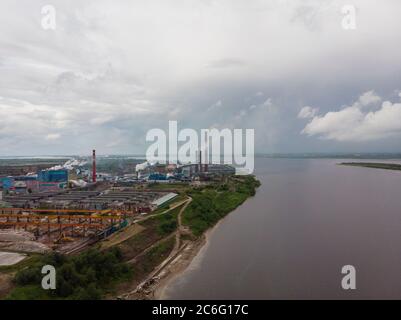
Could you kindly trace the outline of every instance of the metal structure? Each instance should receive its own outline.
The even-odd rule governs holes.
[[[45,233],[49,236],[54,232],[62,233],[63,232],[70,231],[72,236],[76,235],[86,237],[88,231],[96,232],[101,231],[113,226],[124,222],[125,218],[121,216],[114,216],[106,215],[102,216],[82,215],[43,215],[31,213],[32,214],[17,214],[0,214],[0,227],[10,227],[16,229],[22,228],[26,230],[30,227],[36,227],[36,234]]]
[[[198,170],[201,174],[202,170],[202,152],[200,149],[199,154],[199,168]]]
[[[43,213],[64,214],[72,214],[70,215],[77,214],[101,214],[101,215],[110,213],[111,211],[110,209],[104,210],[95,210],[73,209],[37,209],[15,208],[0,208],[0,214],[14,214],[12,213],[20,214],[25,212],[30,213]]]

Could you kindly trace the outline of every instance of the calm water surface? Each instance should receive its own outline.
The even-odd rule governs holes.
[[[401,172],[356,167],[336,166],[342,160],[318,159],[269,159],[257,158],[256,163],[256,173],[262,184],[255,196],[228,216],[210,233],[209,242],[193,261],[188,269],[170,284],[166,291],[167,297],[173,299],[296,299],[325,298],[329,299],[346,298],[401,298]],[[341,267],[348,264],[355,266],[357,272],[356,281],[357,289],[353,291],[341,289]]]

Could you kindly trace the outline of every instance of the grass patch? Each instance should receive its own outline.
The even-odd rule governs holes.
[[[147,228],[125,241],[117,245],[117,246],[121,251],[125,260],[129,260],[133,258],[155,242],[161,239],[162,237],[158,235],[154,229]]]
[[[140,258],[134,267],[134,274],[146,274],[150,273],[153,269],[165,260],[173,249],[175,244],[175,239],[176,238],[172,237],[160,243],[154,247],[141,257]]]
[[[184,205],[181,205],[177,207],[168,212],[169,213],[159,215],[155,217],[153,217],[144,222],[144,225],[148,224],[155,225],[158,233],[161,236],[166,236],[171,233],[175,231],[177,228],[177,218],[179,213],[183,206]]]
[[[129,260],[133,258],[139,254],[154,243],[162,239],[162,238],[175,231],[177,227],[177,216],[182,207],[182,205],[174,209],[173,209],[167,213],[156,216],[139,223],[144,228],[141,232],[126,240],[117,245],[117,246],[121,251],[125,260]]]

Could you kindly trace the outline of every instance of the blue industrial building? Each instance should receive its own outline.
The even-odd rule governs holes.
[[[13,185],[13,181],[15,181],[10,177],[2,177],[1,179],[0,177],[0,181],[1,187],[5,190],[7,190],[11,189]]]
[[[64,169],[59,169],[61,170],[45,170],[39,171],[38,176],[38,180],[42,182],[64,182],[68,181],[68,170]]]
[[[158,173],[151,173],[148,178],[148,180],[154,181],[155,180],[167,180],[167,179],[166,175]]]

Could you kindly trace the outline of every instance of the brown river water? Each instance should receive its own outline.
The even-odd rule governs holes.
[[[200,251],[187,270],[170,282],[165,291],[165,297],[171,299],[359,299],[401,299],[401,172],[357,167],[338,166],[340,159],[282,159],[256,158],[255,173],[262,183],[255,197],[251,198],[221,221],[216,227],[209,232],[207,245]],[[344,290],[341,286],[341,268],[345,265],[353,265],[356,269],[356,290]]]

